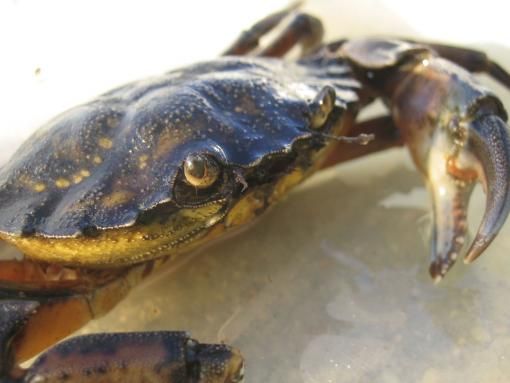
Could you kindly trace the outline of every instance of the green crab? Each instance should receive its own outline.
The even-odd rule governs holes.
[[[243,379],[244,363],[239,351],[226,345],[203,345],[181,332],[97,334],[73,338],[45,351],[27,370],[18,365],[109,310],[159,265],[246,226],[287,195],[288,191],[321,168],[390,147],[406,144],[431,193],[434,207],[431,276],[439,281],[461,253],[466,239],[466,207],[475,182],[481,182],[487,195],[486,210],[477,234],[467,251],[465,261],[471,262],[485,250],[503,225],[510,209],[509,182],[510,145],[505,109],[497,97],[475,80],[470,72],[486,72],[509,87],[510,75],[481,52],[448,46],[389,39],[338,40],[323,45],[321,21],[307,14],[286,10],[266,17],[240,36],[223,57],[122,86],[56,117],[27,140],[0,171],[0,238],[20,249],[25,256],[20,260],[0,261],[0,382],[79,382],[96,381],[238,382]],[[376,99],[383,100],[392,115],[359,123],[355,120],[361,109]],[[272,42],[261,48],[258,40],[288,16],[290,22]],[[302,57],[291,62],[281,58],[296,45],[302,45]]]

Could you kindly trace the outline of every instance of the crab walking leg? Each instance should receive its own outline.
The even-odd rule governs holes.
[[[324,33],[324,29],[320,20],[306,13],[297,13],[290,21],[279,35],[266,47],[261,50],[257,55],[265,57],[281,57],[296,45],[300,44],[302,48],[301,55],[304,56],[319,46],[322,40]]]
[[[185,382],[208,383],[239,383],[243,377],[243,358],[237,350],[229,346],[200,344],[182,332],[166,332],[97,334],[71,338],[45,352],[26,370],[19,367],[20,363],[35,355],[81,327],[89,321],[107,313],[125,296],[132,286],[147,275],[147,266],[133,268],[129,273],[89,293],[83,295],[34,297],[24,300],[7,298],[0,300],[0,383],[71,382],[138,382],[143,381],[177,383]]]
[[[13,340],[16,336],[26,324],[29,316],[35,311],[39,304],[34,301],[0,300],[0,383],[6,383],[10,381],[8,377],[15,375],[21,375],[21,371],[15,368],[15,358],[12,345]]]
[[[510,76],[508,72],[497,63],[493,61],[483,52],[472,49],[441,44],[424,42],[426,43],[422,43],[436,51],[440,56],[449,60],[461,66],[470,72],[477,73],[483,72],[488,74],[506,87],[510,88]]]
[[[273,14],[258,22],[247,31],[242,34],[234,44],[223,53],[223,55],[243,55],[251,53],[259,47],[259,41],[262,36],[268,33],[278,25],[288,18],[288,22],[283,28],[282,32],[266,47],[257,52],[257,56],[274,57],[280,57],[284,55],[297,44],[302,45],[302,55],[304,55],[320,45],[324,32],[323,26],[320,20],[308,14],[299,12],[293,12],[292,8]]]
[[[10,307],[5,305],[6,301],[20,301],[16,294],[20,287],[24,285],[26,299],[39,302],[38,307],[25,315],[23,323],[9,344],[9,354],[13,356],[11,360],[14,365],[22,363],[82,327],[91,320],[101,317],[112,309],[120,301],[125,298],[129,291],[143,279],[150,274],[154,268],[165,261],[159,260],[145,264],[132,267],[122,272],[118,272],[105,281],[94,282],[89,276],[78,275],[75,280],[55,282],[41,280],[40,273],[29,273],[34,280],[27,279],[14,282],[4,281],[2,289],[4,293],[0,300],[0,307]],[[0,321],[0,326],[11,326],[9,317],[1,316]],[[5,278],[5,270],[11,268],[10,262],[5,262],[0,265]],[[15,270],[14,277],[20,274],[19,270]]]
[[[261,38],[272,30],[287,17],[300,7],[301,2],[294,2],[286,8],[282,10],[269,15],[258,21],[247,30],[242,32],[235,42],[222,54],[224,55],[244,55],[252,51],[258,47]]]
[[[190,338],[188,334],[183,332],[162,332],[155,332],[95,334],[72,338],[52,348],[39,357],[17,382],[22,383],[34,383],[38,382],[53,383],[61,382],[80,383],[94,382],[125,383],[151,382],[180,383],[184,382],[209,383],[231,383],[242,382],[244,375],[244,363],[239,351],[226,345],[201,344]]]
[[[30,301],[8,300],[0,303],[1,322],[0,327],[0,383],[41,383],[65,382],[74,383],[99,382],[130,382],[137,383],[143,381],[173,383],[191,382],[202,383],[233,383],[242,381],[244,372],[244,362],[238,350],[225,345],[215,345],[201,344],[191,338],[184,332],[157,332],[94,334],[77,337],[65,341],[50,349],[38,357],[34,363],[26,370],[14,365],[10,344],[18,333],[22,331],[30,317],[41,308],[38,302]]]
[[[486,209],[476,236],[467,253],[465,260],[470,262],[479,256],[488,246],[502,227],[510,211],[510,140],[508,128],[506,124],[507,114],[498,98],[477,82],[471,74],[461,67],[438,56],[426,46],[395,40],[365,39],[346,42],[340,49],[341,55],[348,60],[357,78],[386,102],[417,167],[425,177],[433,198],[434,212],[431,275],[436,280],[441,279],[456,260],[465,238],[467,204],[475,181],[481,182],[487,195]]]

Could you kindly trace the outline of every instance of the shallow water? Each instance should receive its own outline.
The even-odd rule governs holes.
[[[248,231],[204,251],[185,257],[159,271],[105,317],[89,325],[83,332],[185,329],[204,342],[227,342],[241,349],[247,360],[247,381],[252,382],[386,382],[506,382],[510,373],[510,307],[508,301],[510,266],[510,224],[506,226],[484,256],[468,267],[459,262],[439,285],[434,285],[428,275],[428,229],[430,221],[428,196],[405,151],[393,150],[330,169],[310,179]],[[358,12],[367,16],[361,26],[358,19],[346,17],[330,3],[317,1],[317,6],[336,35],[347,29],[351,34],[382,33],[415,35],[409,23],[383,7],[373,9],[374,1],[360,1]],[[471,229],[475,230],[484,206],[483,195],[478,191],[470,205]],[[510,63],[508,51],[496,45],[483,44],[501,62]],[[2,141],[2,159],[14,148],[11,132],[1,131],[12,141]],[[43,66],[42,86],[48,87],[46,71]],[[45,88],[41,92],[33,101],[41,100]],[[508,106],[510,101],[506,93],[502,93]]]

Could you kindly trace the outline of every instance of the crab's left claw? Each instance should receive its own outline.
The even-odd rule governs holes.
[[[483,115],[469,123],[464,127],[457,126],[452,129],[438,129],[433,136],[424,170],[432,197],[434,210],[434,220],[432,232],[432,261],[430,267],[430,274],[436,280],[440,280],[454,263],[465,243],[467,226],[466,218],[468,201],[476,181],[480,181],[487,196],[486,209],[476,236],[465,258],[465,262],[470,262],[480,255],[496,236],[504,223],[510,211],[510,142],[508,129],[503,119],[496,115]],[[453,134],[458,135],[457,139],[449,137]]]

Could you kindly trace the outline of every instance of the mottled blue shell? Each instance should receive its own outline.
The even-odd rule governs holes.
[[[172,187],[177,172],[188,152],[213,152],[221,162],[245,167],[254,166],[270,153],[290,151],[296,139],[310,137],[308,110],[310,102],[322,87],[329,84],[337,90],[337,107],[346,108],[357,103],[358,83],[351,79],[347,67],[339,61],[290,63],[275,59],[226,57],[176,70],[161,76],[131,83],[102,95],[94,100],[63,113],[45,125],[23,144],[0,172],[0,232],[14,234],[35,234],[53,236],[72,236],[80,234],[83,229],[93,227],[104,229],[133,225],[140,213],[172,199]]]

